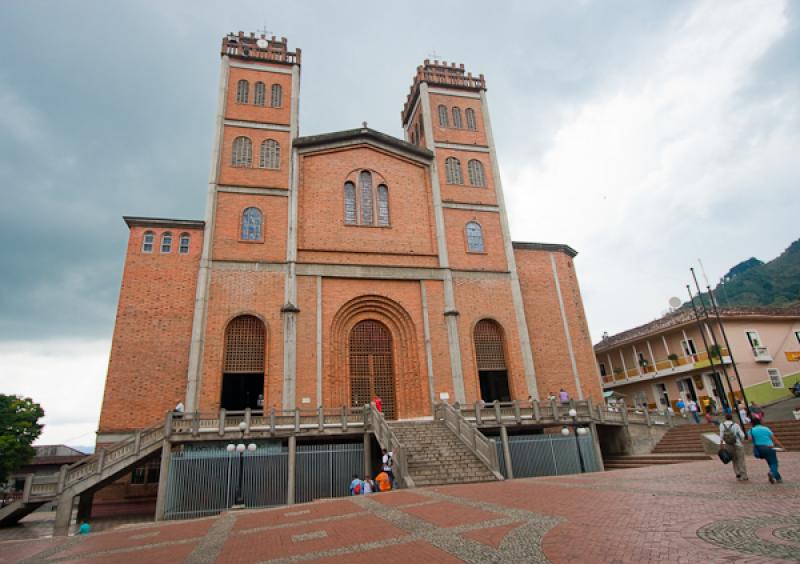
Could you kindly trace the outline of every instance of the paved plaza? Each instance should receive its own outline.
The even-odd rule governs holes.
[[[748,459],[751,482],[737,483],[730,468],[711,461],[583,475],[526,479],[494,483],[437,487],[318,502],[268,510],[231,512],[213,518],[157,524],[128,525],[82,537],[35,539],[0,542],[0,562],[210,562],[229,563],[313,561],[350,563],[501,562],[783,562],[800,560],[800,452],[780,455],[785,484],[769,485],[764,462]]]

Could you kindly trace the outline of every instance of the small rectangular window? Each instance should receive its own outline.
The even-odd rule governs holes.
[[[146,475],[145,466],[138,466],[133,469],[131,476],[131,484],[145,484]]]
[[[183,235],[180,237],[179,252],[181,254],[189,254],[189,249],[190,239],[189,235]]]
[[[172,245],[172,235],[168,233],[162,234],[161,245],[161,253],[170,253]]]
[[[607,376],[607,374],[606,367],[604,363],[600,363],[599,366],[601,376],[603,377]]]
[[[746,335],[750,344],[752,348],[755,348],[761,346],[761,344],[758,332],[754,331],[746,331]]]
[[[146,468],[146,483],[154,484],[159,482],[160,470],[160,466],[157,464],[149,464]]]
[[[697,352],[693,339],[689,338],[689,339],[681,341],[684,352],[686,356],[692,356],[697,354]]]
[[[784,384],[780,374],[779,370],[775,368],[768,368],[767,371],[771,384],[773,388],[784,388]]]
[[[142,251],[145,253],[151,253],[153,249],[154,238],[154,234],[151,232],[145,232],[143,239]]]

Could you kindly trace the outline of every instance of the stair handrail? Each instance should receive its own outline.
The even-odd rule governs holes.
[[[405,446],[401,443],[381,412],[371,403],[364,406],[364,410],[365,424],[371,427],[376,438],[381,445],[392,453],[393,472],[396,483],[399,483],[408,488],[415,488],[414,482],[408,471],[407,458],[407,454]]]
[[[447,403],[437,403],[434,407],[434,420],[443,421],[448,428],[453,432],[472,453],[476,455],[499,480],[504,479],[501,473],[495,440],[488,438],[478,429],[476,425],[466,420],[459,410]]]

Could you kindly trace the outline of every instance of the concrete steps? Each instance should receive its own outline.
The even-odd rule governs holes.
[[[442,421],[391,421],[389,424],[399,441],[406,448],[408,471],[417,486],[427,486],[448,484],[493,481],[497,479],[481,460],[466,447],[462,442]]]
[[[703,453],[703,448],[701,436],[706,433],[719,433],[719,425],[705,424],[687,425],[670,429],[659,442],[653,450],[652,454],[684,454]],[[769,427],[789,451],[800,451],[800,421],[766,421],[765,425]]]
[[[43,505],[47,501],[33,501],[25,502],[20,499],[0,508],[0,527],[12,525],[16,523],[21,519],[34,511]]]
[[[699,461],[709,460],[709,456],[702,454],[653,454],[649,455],[625,455],[605,457],[604,466],[606,470],[637,468],[658,465],[675,464]]]

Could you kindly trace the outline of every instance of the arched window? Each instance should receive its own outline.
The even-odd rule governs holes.
[[[187,233],[181,233],[179,240],[179,254],[184,254],[184,255],[189,253],[190,243],[190,235]]]
[[[226,329],[223,373],[234,373],[246,374],[263,373],[265,361],[265,330],[264,323],[256,317],[251,315],[242,315],[233,319]]]
[[[172,236],[171,232],[166,232],[162,234],[161,240],[160,253],[170,253],[172,248]]]
[[[277,108],[282,106],[282,88],[280,84],[273,84],[271,88],[271,106]]]
[[[453,157],[449,157],[445,160],[446,170],[446,178],[448,184],[463,184],[463,176],[459,159]]]
[[[254,104],[260,106],[265,106],[265,83],[258,81],[260,82],[256,82],[254,90]]]
[[[389,226],[389,202],[388,187],[382,184],[378,186],[378,225],[383,226]]]
[[[260,167],[270,169],[280,169],[280,146],[278,142],[272,139],[267,139],[261,143],[260,154]]]
[[[233,167],[243,167],[248,168],[252,166],[252,145],[251,140],[247,137],[241,136],[234,139],[233,146],[231,163]]]
[[[449,127],[448,120],[448,112],[446,106],[442,105],[438,105],[438,111],[439,125],[442,127]]]
[[[258,241],[262,240],[262,213],[258,208],[252,207],[244,209],[242,216],[241,240],[250,241]]]
[[[466,108],[465,112],[467,128],[471,130],[477,130],[477,125],[475,113],[472,108]]]
[[[466,224],[465,229],[467,244],[467,248],[468,252],[484,252],[484,242],[481,225],[475,221],[471,221]]]
[[[247,80],[242,79],[237,82],[236,102],[244,104],[248,103],[249,93],[249,84]]]
[[[506,365],[504,355],[503,336],[502,329],[496,321],[488,319],[482,319],[476,324],[473,336],[478,370],[506,370]]]
[[[463,128],[463,124],[461,110],[457,107],[453,107],[452,110],[453,123],[453,127],[458,128]]]
[[[468,162],[468,169],[469,181],[472,186],[482,187],[486,185],[484,171],[482,163],[479,160],[473,159]]]
[[[151,253],[153,249],[154,239],[154,234],[152,231],[148,231],[143,234],[142,252],[147,253]]]
[[[355,185],[351,182],[346,182],[344,185],[344,202],[345,224],[357,224],[357,212],[355,190]]]
[[[361,225],[373,225],[374,206],[372,180],[372,175],[367,171],[362,171],[359,176],[359,183],[361,211]]]

